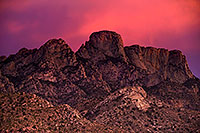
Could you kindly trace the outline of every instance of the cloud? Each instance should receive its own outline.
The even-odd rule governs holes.
[[[116,30],[122,32],[126,31],[126,33],[131,34],[133,39],[135,37],[136,42],[148,37],[155,39],[157,35],[161,32],[169,32],[171,31],[177,34],[184,32],[186,28],[190,27],[192,25],[199,25],[199,18],[197,15],[198,12],[195,12],[192,10],[193,6],[191,5],[186,5],[185,2],[165,0],[166,1],[155,0],[149,1],[151,0],[138,0],[136,1],[126,1],[114,2],[106,4],[105,7],[101,7],[106,9],[102,11],[86,14],[88,23],[81,28],[80,33],[83,34],[87,34],[93,31],[99,30],[107,28]]]

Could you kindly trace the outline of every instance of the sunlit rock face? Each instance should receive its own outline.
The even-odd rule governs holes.
[[[145,71],[146,76],[144,82],[145,86],[150,87],[148,86],[153,86],[159,83],[164,80],[168,80],[179,83],[183,83],[187,80],[194,77],[189,68],[187,63],[186,58],[182,53],[181,51],[177,50],[168,51],[167,49],[163,49],[159,48],[159,49],[151,47],[142,47],[138,45],[132,45],[134,46],[125,47],[125,51],[131,64]]]
[[[137,45],[128,46],[124,47],[122,38],[118,33],[111,31],[102,31],[92,33],[87,41],[80,48],[77,52],[73,52],[69,46],[63,39],[52,39],[48,41],[38,49],[29,50],[23,47],[17,54],[8,57],[0,56],[0,92],[14,95],[20,92],[24,94],[31,94],[47,101],[53,106],[62,110],[67,108],[61,105],[70,106],[80,112],[80,117],[86,117],[90,121],[98,123],[104,126],[108,126],[109,131],[115,131],[116,126],[118,131],[141,132],[153,132],[157,131],[170,132],[179,132],[196,131],[199,126],[196,122],[200,119],[199,112],[200,108],[199,95],[200,81],[192,74],[188,66],[186,58],[179,49],[170,51],[166,49],[149,47],[144,47]],[[25,95],[20,95],[20,97],[25,97]],[[192,119],[196,116],[197,119]]]

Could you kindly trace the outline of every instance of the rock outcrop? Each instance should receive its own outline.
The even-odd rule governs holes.
[[[177,50],[168,51],[167,49],[159,49],[151,47],[142,47],[138,45],[132,45],[134,46],[125,47],[125,51],[131,64],[145,71],[145,79],[143,83],[144,85],[149,87],[157,84],[165,80],[168,80],[179,83],[183,83],[187,80],[194,77],[189,68],[187,63],[186,58],[182,53],[181,51]]]
[[[98,63],[96,62],[107,60],[108,58],[112,58],[118,60],[120,60],[126,62],[126,59],[124,50],[123,43],[122,39],[120,35],[114,32],[106,31],[102,31],[100,32],[95,32],[91,34],[89,41],[86,42],[86,44],[81,46],[77,53],[78,56],[84,59],[87,59],[94,63]]]
[[[8,57],[0,56],[0,92],[14,95],[20,93],[25,93],[26,95],[33,94],[42,99],[49,102],[53,107],[63,109],[66,104],[72,108],[80,112],[81,116],[88,118],[88,123],[93,122],[112,127],[111,131],[113,131],[115,126],[123,130],[131,132],[154,132],[159,130],[165,132],[178,132],[197,131],[199,126],[197,122],[199,118],[200,81],[193,75],[188,66],[185,56],[178,50],[174,50],[170,51],[165,49],[138,46],[140,45],[123,46],[123,41],[120,35],[111,31],[102,31],[91,34],[88,40],[75,54],[63,39],[51,39],[38,49],[29,50],[24,48],[14,55]],[[12,129],[12,126],[7,126],[7,128],[1,128],[3,131]],[[59,119],[67,113],[59,112]],[[175,113],[171,116],[167,114],[171,112]],[[49,109],[53,114],[55,109]],[[5,105],[4,100],[1,105]],[[68,130],[65,122],[64,126]],[[86,121],[85,126],[89,126]],[[52,114],[48,113],[45,117]],[[197,118],[194,120],[195,114]],[[120,120],[124,121],[121,124]]]

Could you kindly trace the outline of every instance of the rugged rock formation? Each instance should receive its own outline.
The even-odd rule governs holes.
[[[91,62],[96,63],[100,61],[107,60],[105,59],[111,58],[123,61],[126,61],[125,53],[124,50],[123,43],[122,39],[120,35],[114,32],[102,31],[100,32],[96,32],[91,34],[90,39],[87,43],[86,41],[85,47],[83,44],[81,47],[78,51],[77,54],[80,57],[85,59],[89,59]]]
[[[179,83],[183,83],[187,80],[194,77],[189,68],[187,63],[186,58],[182,53],[181,51],[177,50],[167,51],[169,50],[164,49],[160,49],[149,47],[145,48],[138,45],[134,45],[129,47],[125,47],[126,54],[128,57],[130,62],[135,66],[145,71],[145,75],[147,75],[143,83],[146,86],[153,86],[161,82],[161,81],[168,80]]]
[[[159,130],[165,132],[178,132],[197,131],[198,129],[200,97],[199,96],[200,81],[192,74],[189,68],[185,57],[180,51],[176,50],[171,51],[164,49],[160,49],[135,45],[124,47],[122,39],[120,35],[114,32],[108,31],[100,31],[92,34],[87,42],[75,53],[71,49],[62,39],[51,39],[38,49],[29,50],[25,48],[21,49],[17,54],[8,57],[0,56],[0,92],[9,95],[21,92],[25,92],[26,95],[33,94],[49,102],[56,108],[64,109],[66,104],[79,111],[84,117],[88,118],[88,122],[95,122],[112,127],[116,126],[124,130],[131,132],[144,132],[149,131],[153,132]],[[2,130],[7,129],[12,129],[11,125],[6,128],[1,128]],[[172,112],[175,114],[170,116],[168,112]],[[2,101],[1,106],[6,104]],[[119,123],[120,120],[125,122]],[[196,116],[197,119],[192,119]],[[50,109],[53,112],[54,110]]]

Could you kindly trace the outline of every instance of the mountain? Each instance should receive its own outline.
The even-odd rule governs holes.
[[[166,49],[148,47],[144,47],[137,45],[128,46],[124,47],[122,37],[115,32],[109,31],[100,31],[91,34],[89,40],[84,44],[74,53],[66,42],[61,39],[53,39],[48,41],[38,49],[29,50],[24,48],[14,55],[8,57],[0,56],[0,92],[2,93],[1,102],[1,111],[4,107],[8,108],[1,115],[1,123],[5,123],[8,118],[7,113],[10,112],[9,103],[5,98],[14,96],[23,93],[22,97],[33,95],[41,99],[42,103],[49,102],[55,109],[65,110],[66,106],[68,107],[70,112],[77,112],[83,120],[85,127],[90,129],[92,123],[94,131],[103,132],[109,130],[109,132],[121,131],[128,132],[196,132],[200,131],[199,127],[200,115],[200,94],[199,90],[200,86],[200,80],[193,75],[188,66],[186,58],[179,49],[170,51]],[[8,120],[11,122],[6,124],[1,124],[1,131],[14,129],[11,123],[15,123],[16,119]],[[72,131],[76,132],[77,126],[72,127],[64,120],[62,131]],[[37,130],[42,128],[42,131],[53,131],[41,125],[37,125]],[[45,111],[50,113],[45,113],[45,117],[53,114],[55,110],[50,108],[51,111]],[[58,112],[61,116],[58,118],[62,120],[66,112]],[[48,124],[49,120],[38,120],[36,121]],[[40,112],[44,112],[46,108],[39,108]],[[13,102],[14,107],[20,103]],[[29,127],[22,123],[21,126]],[[72,116],[65,116],[69,119]],[[25,109],[31,108],[26,106]],[[56,123],[60,124],[60,120]],[[80,131],[84,131],[81,127]],[[24,103],[27,103],[29,99]]]

